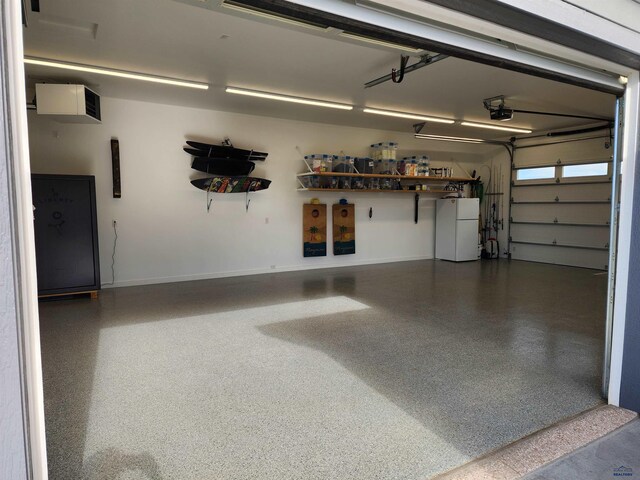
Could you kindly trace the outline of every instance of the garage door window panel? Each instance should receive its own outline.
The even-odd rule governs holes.
[[[602,178],[607,176],[609,172],[609,162],[604,162],[600,163],[585,164],[571,165],[564,165],[561,172],[562,178]]]
[[[555,178],[555,167],[537,167],[533,168],[528,168],[518,169],[516,173],[516,181],[529,181],[550,180]]]

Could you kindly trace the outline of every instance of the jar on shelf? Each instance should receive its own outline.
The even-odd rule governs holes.
[[[381,166],[380,173],[383,174],[389,174],[389,167],[390,169],[389,163],[389,159],[387,159],[383,158],[381,161]]]
[[[398,159],[397,158],[398,143],[396,142],[389,142],[388,146],[389,150],[389,159],[394,160]]]
[[[418,161],[419,163],[420,176],[429,176],[429,157],[427,156],[421,156]]]
[[[337,156],[333,164],[333,172],[341,173],[345,173],[350,171],[348,169],[347,158],[351,158],[350,157],[344,156]]]
[[[388,160],[390,155],[389,148],[389,143],[387,142],[383,142],[379,144],[380,154],[380,158],[383,160]]]
[[[424,159],[423,157],[417,157],[417,165],[418,176],[428,176],[428,164]]]
[[[345,155],[344,160],[346,166],[346,170],[345,171],[349,173],[354,173],[355,171],[355,161],[354,157],[350,156],[346,156]]]
[[[339,177],[338,180],[338,188],[345,189],[351,189],[352,183],[352,177]]]
[[[305,159],[311,167],[313,172],[317,173],[321,173],[322,171],[322,163],[323,155],[321,154],[311,154],[313,155],[306,156]]]
[[[393,175],[397,175],[398,173],[396,160],[392,159],[389,159],[388,163],[389,167],[389,174]]]
[[[359,157],[354,160],[355,167],[358,173],[363,174],[369,174],[374,173],[374,159],[367,157]]]
[[[319,164],[321,164],[320,169],[320,173],[330,173],[332,167],[333,155],[323,154]],[[320,177],[320,188],[332,188],[332,183],[333,177]]]
[[[300,185],[304,188],[310,188],[312,187],[312,183],[313,177],[311,176],[302,176],[297,178],[302,185]]]
[[[353,177],[352,182],[352,188],[355,189],[365,189],[365,178],[361,177]]]
[[[396,167],[399,175],[406,175],[406,169],[407,157],[405,157],[396,161]]]
[[[335,156],[331,155],[326,155],[324,159],[324,172],[332,172],[333,161]]]
[[[417,162],[415,158],[416,157],[412,157],[410,161],[406,164],[406,173],[404,173],[408,176],[417,176]]]
[[[376,144],[372,144],[371,147],[371,156],[374,160],[378,160],[382,158],[382,143],[378,143]]]
[[[398,143],[394,142],[383,142],[376,144],[372,145],[373,149],[372,151],[374,159],[380,159],[387,160],[391,159],[396,160],[397,156]]]

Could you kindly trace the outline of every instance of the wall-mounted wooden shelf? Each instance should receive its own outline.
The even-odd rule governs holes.
[[[339,192],[362,193],[414,193],[423,194],[432,193],[436,194],[457,193],[456,190],[406,190],[378,189],[343,189],[321,188],[298,188],[297,191],[308,191],[331,192]]]
[[[304,173],[297,174],[297,177],[311,177],[315,176],[320,177],[341,177],[364,178],[392,179],[404,181],[405,180],[437,182],[471,183],[478,180],[472,178],[450,177],[426,176],[414,176],[385,174],[367,174],[353,173],[331,172],[324,172],[320,173],[314,172],[306,172]]]

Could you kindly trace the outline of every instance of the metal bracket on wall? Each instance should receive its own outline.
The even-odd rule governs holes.
[[[210,189],[208,189],[206,193],[207,193],[206,202],[207,213],[210,211],[210,207],[213,200],[213,197],[212,199],[210,193]]]
[[[245,192],[245,212],[248,212],[249,207],[251,200],[249,197],[249,193],[251,193],[255,187],[257,183],[256,181],[252,181],[248,188]],[[213,201],[212,192],[210,187],[214,185],[212,181],[212,184],[206,192],[207,197],[206,198],[206,202],[207,212],[209,212]]]
[[[245,212],[248,212],[249,207],[251,200],[249,197],[249,193],[256,190],[253,190],[259,182],[253,181],[252,181],[247,189],[245,193]]]
[[[245,194],[245,212],[248,212],[250,201],[251,203],[251,199],[249,197],[249,195],[250,189],[248,189]]]

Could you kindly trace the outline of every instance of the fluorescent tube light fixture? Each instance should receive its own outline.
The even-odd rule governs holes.
[[[506,127],[488,124],[479,123],[473,122],[463,121],[459,124],[462,126],[466,126],[471,127],[488,129],[495,130],[512,132],[521,133],[532,133],[532,130],[528,129],[512,127]]]
[[[101,67],[73,63],[54,60],[31,57],[24,57],[24,64],[36,65],[55,68],[104,75],[144,81],[155,83],[207,90],[210,86],[206,83],[189,81],[171,78],[113,69]]]
[[[222,6],[226,8],[272,20],[276,20],[282,22],[298,26],[319,30],[326,31],[328,27],[318,24],[296,19],[291,17],[268,12],[261,9],[253,8],[240,3],[226,0],[221,3]]]
[[[432,140],[453,142],[468,143],[487,143],[483,139],[471,138],[460,137],[444,136],[440,135],[418,134],[414,134],[415,138],[427,140]]]
[[[226,87],[226,92],[229,93],[250,96],[267,99],[301,104],[317,106],[337,109],[346,110],[352,110],[354,106],[318,100],[271,93],[238,88],[234,87]]]
[[[365,108],[362,110],[366,113],[402,118],[432,122],[451,124],[456,122],[453,120],[434,117],[426,116],[418,114],[399,112],[367,108]]]
[[[381,40],[354,34],[346,32],[341,32],[339,35],[343,37],[377,45],[400,50],[407,52],[419,53],[424,51],[424,49],[415,48]]]

